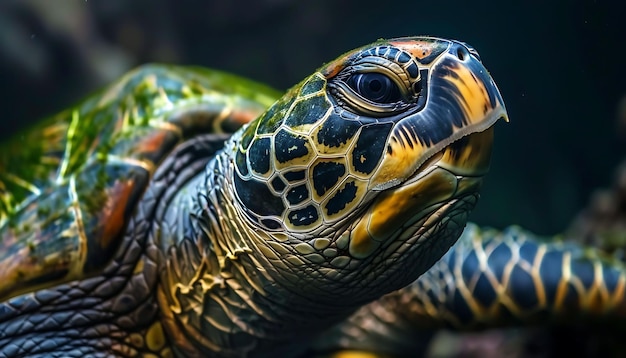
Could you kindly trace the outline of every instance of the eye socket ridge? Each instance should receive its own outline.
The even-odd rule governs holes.
[[[378,63],[366,63],[360,62],[345,69],[328,82],[330,92],[342,107],[358,114],[374,116],[389,116],[404,110],[417,101],[419,93],[414,93],[414,87],[409,87],[409,82],[403,70],[397,66],[382,65]]]

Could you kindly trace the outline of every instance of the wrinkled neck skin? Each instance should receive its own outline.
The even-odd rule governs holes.
[[[166,329],[181,355],[196,356],[292,356],[302,352],[319,333],[346,318],[362,305],[410,283],[440,258],[429,252],[445,252],[456,240],[465,224],[467,215],[476,202],[477,195],[470,195],[434,205],[409,227],[398,229],[396,243],[382,248],[380,253],[364,259],[351,258],[342,268],[331,265],[333,249],[336,255],[346,254],[345,247],[336,241],[356,220],[350,216],[335,226],[326,248],[320,248],[320,252],[330,252],[330,258],[315,252],[305,252],[300,244],[310,242],[317,234],[299,237],[288,234],[271,235],[254,226],[238,203],[231,181],[233,166],[229,154],[230,143],[209,163],[205,173],[181,191],[188,197],[193,187],[197,187],[194,201],[190,206],[190,218],[180,218],[187,222],[183,239],[177,238],[165,253],[166,257],[159,293],[159,299]],[[441,215],[450,216],[444,225],[435,219]]]
[[[315,272],[299,272],[303,267],[289,262],[282,256],[271,259],[263,254],[276,251],[266,242],[273,239],[261,231],[250,227],[234,202],[235,196],[227,179],[229,168],[227,155],[221,153],[207,165],[205,182],[199,186],[193,211],[197,212],[188,223],[187,235],[166,252],[166,266],[159,297],[166,327],[181,354],[191,356],[291,356],[302,352],[314,336],[329,326],[348,317],[361,303],[340,301],[333,305],[316,299],[315,288],[308,280],[316,280]],[[273,244],[281,245],[285,251],[293,251],[293,257],[298,253],[287,244],[282,244],[274,240]]]

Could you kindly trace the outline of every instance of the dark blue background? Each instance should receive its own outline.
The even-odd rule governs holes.
[[[508,107],[511,123],[499,123],[492,169],[479,206],[471,218],[479,223],[502,227],[515,222],[540,233],[552,233],[564,229],[578,210],[584,206],[594,188],[609,185],[613,167],[624,157],[626,144],[616,131],[618,103],[626,93],[624,67],[626,63],[624,11],[618,1],[497,2],[493,1],[310,1],[285,0],[211,1],[122,0],[56,1],[43,0],[27,1],[8,0],[0,3],[0,102],[2,109],[0,137],[8,136],[40,117],[51,114],[75,102],[134,66],[146,62],[163,62],[200,65],[231,71],[285,89],[294,84],[325,62],[350,49],[380,38],[425,34],[458,39],[475,46],[498,84]]]

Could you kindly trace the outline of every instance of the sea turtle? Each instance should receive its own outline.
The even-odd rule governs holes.
[[[473,47],[460,42],[430,37],[413,37],[379,41],[348,53],[320,68],[282,96],[262,85],[217,71],[150,64],[136,69],[96,95],[2,144],[0,151],[0,356],[139,356],[295,356],[368,352],[375,354],[406,354],[413,351],[420,327],[444,324],[478,326],[515,318],[527,320],[541,314],[556,315],[566,312],[623,312],[625,274],[620,262],[603,261],[596,253],[558,243],[545,243],[516,227],[501,233],[469,225],[459,242],[441,259],[462,233],[489,165],[494,123],[508,116],[497,88]]]

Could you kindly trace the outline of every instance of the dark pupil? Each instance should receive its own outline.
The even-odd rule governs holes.
[[[400,100],[400,93],[398,88],[394,82],[391,79],[384,75],[379,73],[357,73],[349,79],[348,84],[358,93],[365,98],[371,101],[381,103],[391,103]]]
[[[375,92],[379,92],[382,88],[383,86],[379,80],[376,79],[369,82],[369,89]]]

